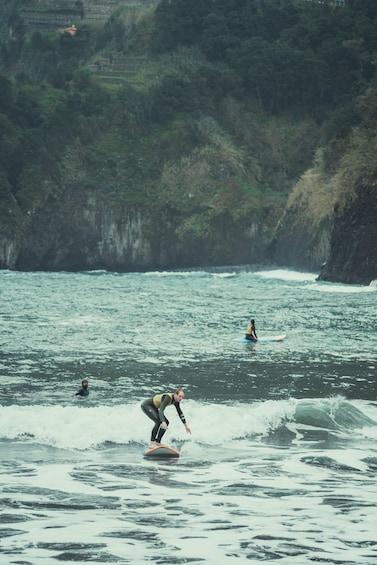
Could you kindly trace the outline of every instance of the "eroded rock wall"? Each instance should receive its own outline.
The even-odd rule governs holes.
[[[361,186],[355,198],[343,209],[335,211],[334,228],[331,235],[330,244],[330,250],[327,260],[320,273],[319,280],[352,284],[360,284],[369,285],[372,281],[377,280],[377,186]]]
[[[264,262],[266,247],[262,230],[263,222],[256,213],[250,220],[242,223],[232,221],[231,216],[218,218],[210,224],[206,237],[180,232],[183,217],[178,211],[149,209],[107,202],[92,192],[70,190],[61,200],[44,203],[42,209],[34,211],[24,228],[20,244],[9,262],[5,255],[2,267],[21,270],[74,271],[102,269],[121,272],[228,265]]]
[[[331,221],[323,221],[321,225],[314,228],[312,224],[307,225],[297,222],[294,214],[292,211],[285,216],[284,220],[277,228],[272,247],[273,251],[274,262],[278,265],[301,270],[305,269],[311,272],[318,272],[328,256],[330,249],[330,238],[332,226]]]

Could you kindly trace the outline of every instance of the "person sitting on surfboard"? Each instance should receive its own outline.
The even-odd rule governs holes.
[[[85,397],[89,395],[89,391],[88,386],[89,385],[88,380],[84,379],[82,382],[82,387],[76,392],[74,396],[78,396]]]
[[[178,388],[174,393],[166,393],[158,394],[150,398],[143,401],[141,405],[142,410],[149,418],[155,422],[154,426],[151,433],[151,440],[149,446],[150,448],[158,446],[169,425],[169,421],[166,417],[164,413],[165,408],[171,405],[175,406],[178,414],[182,422],[185,426],[186,432],[191,434],[191,430],[187,424],[183,413],[180,407],[180,402],[185,396],[185,392],[182,388]]]
[[[245,338],[248,340],[256,342],[258,339],[256,333],[255,320],[253,319],[251,319],[246,331]]]

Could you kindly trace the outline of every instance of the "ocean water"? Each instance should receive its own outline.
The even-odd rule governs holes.
[[[118,274],[105,272],[44,273],[0,272],[0,564],[51,565],[59,563],[144,564],[235,564],[263,562],[296,565],[317,563],[371,565],[377,560],[377,399],[376,353],[377,349],[377,286],[362,287],[316,282],[316,274],[282,270],[254,271],[245,267],[201,271]],[[182,385],[187,393],[181,406],[193,433],[187,434],[173,408],[166,409],[171,424],[163,440],[181,452],[179,459],[152,461],[143,457],[153,423],[141,412],[140,401],[156,393],[173,390]],[[287,334],[282,343],[240,343],[250,317],[255,317],[259,336]],[[83,378],[89,379],[90,396],[84,400],[75,396]]]

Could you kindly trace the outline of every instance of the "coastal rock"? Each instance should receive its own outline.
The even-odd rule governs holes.
[[[290,209],[285,212],[284,218],[277,227],[272,246],[273,251],[274,261],[277,265],[301,270],[306,269],[313,272],[319,271],[329,253],[330,247],[331,220],[323,221],[321,225],[314,228],[312,223],[308,224],[304,223],[300,220],[300,214],[296,211]]]
[[[19,252],[19,246],[16,238],[8,235],[0,234],[0,269],[13,269],[15,268]]]
[[[372,281],[377,280],[377,224],[376,220],[377,202],[377,191],[375,186],[361,186],[357,192],[356,196],[344,209],[336,210],[334,225],[330,241],[330,252],[328,258],[319,275],[319,280],[333,282],[369,285]]]
[[[209,220],[205,237],[181,226],[190,226],[190,219],[177,210],[165,208],[158,210],[108,202],[92,192],[78,189],[68,191],[63,198],[45,203],[41,208],[30,213],[21,229],[13,234],[0,235],[0,268],[21,270],[72,271],[101,269],[122,272],[251,264],[271,264],[320,272],[318,279],[324,281],[366,285],[377,279],[377,223],[375,219],[377,207],[377,193],[374,187],[361,187],[355,198],[344,209],[336,208],[332,219],[315,229],[301,222],[294,210],[290,209],[276,228],[273,243],[269,245],[273,230],[267,230],[262,217],[256,212],[247,221],[235,222],[226,214]],[[206,210],[202,210],[207,222]]]
[[[167,209],[159,210],[106,202],[93,193],[77,190],[66,194],[62,199],[46,203],[39,210],[35,210],[26,226],[18,255],[11,264],[4,261],[3,268],[31,271],[35,270],[56,271],[106,270],[122,272],[141,271],[159,269],[190,268],[231,264],[261,263],[266,253],[261,221],[257,214],[247,222],[235,222],[229,217],[222,217],[212,220],[205,237],[181,229],[185,219],[180,212]]]

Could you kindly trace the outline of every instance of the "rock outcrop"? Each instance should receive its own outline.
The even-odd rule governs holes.
[[[285,216],[284,223],[277,228],[274,246],[269,245],[272,233],[264,228],[264,220],[257,211],[247,222],[234,222],[230,216],[222,216],[208,223],[207,237],[180,231],[184,218],[181,211],[166,208],[156,209],[109,203],[92,192],[83,190],[68,191],[62,199],[49,202],[29,215],[22,228],[12,234],[0,235],[0,268],[4,269],[57,271],[104,270],[123,272],[250,264],[275,264],[287,267],[320,271],[319,261],[326,259],[318,278],[323,281],[368,285],[377,278],[377,192],[375,187],[361,187],[356,196],[344,209],[335,209],[332,232],[330,223],[315,230],[301,225],[294,216]]]
[[[28,271],[40,270],[55,271],[105,270],[123,272],[225,265],[259,263],[264,261],[266,254],[266,245],[262,230],[263,220],[256,214],[247,222],[236,223],[229,217],[221,216],[209,224],[206,237],[181,232],[182,213],[176,210],[137,207],[111,203],[88,191],[69,190],[62,199],[47,202],[29,216],[18,239],[13,241],[0,236],[0,267]]]
[[[329,256],[320,273],[319,280],[333,282],[369,285],[372,281],[377,280],[377,222],[376,218],[377,206],[377,190],[375,186],[361,186],[355,198],[343,210],[336,210],[333,230],[331,235]]]
[[[301,270],[305,269],[312,272],[316,272],[320,270],[321,266],[327,259],[330,249],[330,237],[332,225],[329,219],[323,221],[320,226],[313,228],[313,224],[303,224],[300,220],[299,212],[295,211],[290,208],[286,212],[282,220],[277,227],[272,246],[272,252],[275,264],[285,267],[290,267]]]

